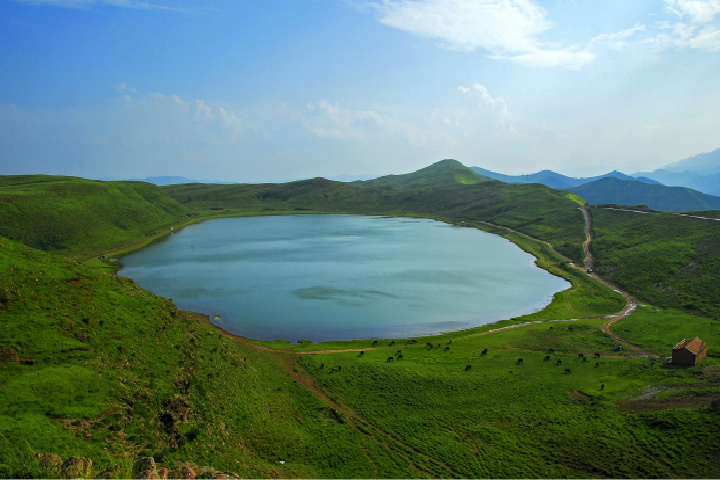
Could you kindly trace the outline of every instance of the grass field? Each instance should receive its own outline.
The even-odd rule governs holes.
[[[8,238],[0,240],[0,477],[56,478],[58,473],[40,468],[36,452],[92,457],[95,475],[117,463],[122,477],[130,476],[133,458],[148,455],[170,469],[190,463],[199,473],[203,465],[253,478],[600,478],[719,478],[720,418],[720,325],[712,314],[717,310],[714,229],[667,217],[593,210],[593,250],[600,273],[649,303],[612,327],[627,343],[623,349],[601,329],[605,316],[623,309],[625,299],[568,263],[582,263],[583,222],[577,198],[533,184],[516,189],[493,181],[407,188],[347,185],[320,179],[281,185],[187,185],[158,189],[146,184],[117,184],[62,178],[15,178],[0,184],[5,199],[0,208]],[[234,338],[117,275],[108,263],[84,260],[84,254],[132,247],[175,225],[209,216],[341,211],[421,216],[469,225],[502,235],[537,257],[540,266],[571,281],[574,288],[560,293],[545,311],[479,328],[426,338],[322,343],[259,342]],[[708,358],[696,367],[668,365],[671,349],[679,340],[697,335],[710,345]],[[13,208],[45,214],[49,227],[26,226]],[[56,244],[39,242],[53,229],[63,228],[63,210],[71,220]],[[83,187],[89,192],[85,200],[72,190]],[[693,264],[676,276],[666,272]],[[95,200],[114,194],[116,203]],[[112,223],[126,217],[125,230]],[[402,181],[425,182],[413,176]]]

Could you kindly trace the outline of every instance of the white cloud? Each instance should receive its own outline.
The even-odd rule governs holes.
[[[477,83],[470,87],[457,87],[461,98],[461,104],[470,106],[470,112],[469,119],[464,122],[457,120],[453,123],[457,125],[465,125],[477,130],[477,127],[483,125],[482,121],[478,122],[478,119],[491,119],[495,128],[495,134],[508,135],[512,135],[517,134],[514,125],[513,115],[509,110],[505,100],[501,97],[492,97],[485,86]]]
[[[527,66],[561,66],[577,69],[589,63],[596,57],[588,51],[572,47],[561,48],[541,42],[537,36],[551,28],[551,23],[543,9],[529,0],[385,0],[380,4],[373,4],[380,16],[379,21],[391,27],[426,37],[440,39],[445,47],[456,50],[473,51],[479,48],[487,50],[492,58],[507,58]]]
[[[679,21],[675,22],[661,22],[658,26],[666,32],[645,41],[659,48],[688,48],[712,51],[720,51],[720,23],[717,18],[720,13],[720,0],[666,0],[668,11],[678,17]]]

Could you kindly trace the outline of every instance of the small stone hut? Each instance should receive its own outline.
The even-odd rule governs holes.
[[[673,348],[672,355],[672,364],[694,366],[701,362],[707,356],[707,344],[697,337],[690,339],[685,339],[680,342]]]

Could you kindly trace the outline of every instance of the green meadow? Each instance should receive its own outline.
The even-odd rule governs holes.
[[[602,324],[625,307],[625,299],[575,266],[583,263],[584,223],[577,196],[538,185],[513,186],[471,175],[447,161],[407,176],[347,184],[319,179],[283,184],[249,185],[178,185],[162,188],[137,182],[98,182],[66,177],[0,177],[0,476],[4,478],[57,478],[61,473],[41,467],[37,452],[92,458],[94,478],[118,464],[114,477],[131,478],[133,459],[149,455],[170,471],[189,464],[204,479],[221,470],[247,478],[719,478],[720,368],[717,284],[720,275],[717,227],[712,222],[671,215],[634,214],[592,207],[594,269],[605,279],[634,296],[642,305],[611,327],[619,342],[603,332]],[[569,280],[573,288],[559,293],[544,311],[472,329],[424,338],[405,338],[321,343],[261,342],[229,336],[203,319],[113,273],[113,253],[135,248],[191,221],[218,216],[332,212],[429,217],[502,235],[537,257],[537,265]],[[709,344],[708,357],[698,366],[684,367],[667,363],[676,342],[697,335]]]

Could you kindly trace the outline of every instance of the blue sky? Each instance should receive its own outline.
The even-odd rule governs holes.
[[[653,170],[671,162],[720,147],[720,0],[555,0],[0,0],[0,174],[48,173],[100,178],[141,178],[160,175],[180,175],[198,179],[251,182],[280,181],[321,176],[408,173],[445,158],[507,174],[533,173],[544,168],[582,177],[615,169],[628,173]]]

